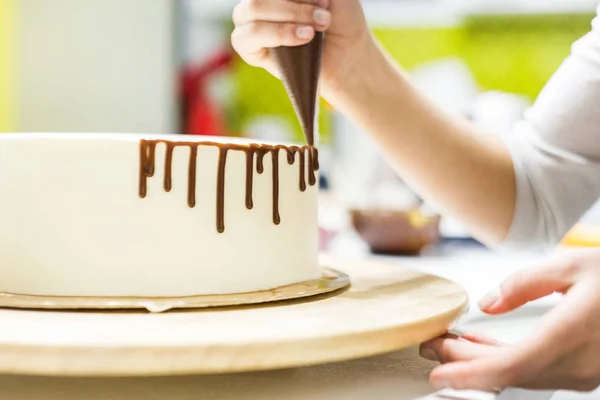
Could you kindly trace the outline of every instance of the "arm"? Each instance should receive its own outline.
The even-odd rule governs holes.
[[[434,106],[413,87],[406,74],[391,61],[377,45],[364,46],[366,54],[361,54],[346,73],[336,83],[324,86],[323,94],[338,110],[351,117],[353,121],[372,137],[389,162],[406,182],[410,184],[422,197],[436,204],[444,214],[456,217],[476,236],[487,243],[497,243],[505,237],[511,224],[515,201],[515,176],[510,154],[505,146],[495,137],[483,134],[466,120],[446,114]]]
[[[242,0],[236,9],[234,17],[236,28],[232,36],[234,48],[250,64],[275,72],[268,48],[301,45],[312,39],[315,30],[327,31],[321,79],[323,94],[337,109],[347,115],[375,140],[383,154],[405,181],[447,215],[457,218],[479,239],[492,246],[530,246],[555,244],[600,196],[600,22],[596,20],[592,32],[574,46],[573,53],[551,80],[535,104],[509,138],[505,140],[485,134],[466,120],[448,115],[434,106],[412,86],[408,76],[389,59],[370,35],[358,0]]]
[[[488,244],[508,248],[527,248],[555,245],[600,196],[600,20],[596,19],[592,32],[575,44],[571,55],[552,78],[532,107],[507,139],[500,139],[481,132],[469,122],[443,113],[437,109],[412,86],[406,74],[394,65],[376,45],[366,46],[368,54],[357,59],[343,78],[325,87],[325,95],[339,110],[348,115],[374,139],[387,159],[401,176],[426,199],[435,203],[443,213],[457,218],[477,237]]]

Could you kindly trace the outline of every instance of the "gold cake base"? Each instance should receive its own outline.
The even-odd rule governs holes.
[[[9,308],[61,310],[109,310],[144,309],[156,313],[163,312],[173,309],[191,309],[236,306],[243,306],[297,299],[327,294],[349,287],[350,279],[345,273],[329,268],[324,268],[322,278],[280,287],[274,289],[245,293],[214,295],[205,295],[178,297],[82,297],[43,296],[5,293],[0,293],[0,307]]]

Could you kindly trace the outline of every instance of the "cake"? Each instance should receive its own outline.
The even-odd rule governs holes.
[[[127,297],[177,297],[256,292],[320,278],[322,273],[318,264],[317,191],[318,152],[311,146],[288,146],[265,143],[252,143],[243,139],[170,135],[106,134],[50,134],[0,134],[0,292],[40,296]]]

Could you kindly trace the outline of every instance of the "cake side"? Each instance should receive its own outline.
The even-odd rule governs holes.
[[[318,278],[321,272],[317,262],[317,185],[308,184],[301,191],[301,175],[309,179],[308,149],[301,151],[291,147],[270,148],[268,152],[256,150],[252,154],[250,143],[238,140],[232,145],[223,145],[223,138],[204,144],[136,136],[49,135],[19,135],[0,137],[0,235],[0,291],[20,294],[74,296],[135,296],[166,297],[251,292]],[[304,153],[303,174],[299,171]],[[252,174],[249,188],[249,169]]]

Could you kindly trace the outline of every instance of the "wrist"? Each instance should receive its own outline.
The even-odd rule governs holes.
[[[334,107],[343,113],[350,104],[362,99],[369,93],[377,90],[389,77],[390,72],[395,73],[387,56],[371,33],[367,33],[359,42],[352,46],[352,51],[345,57],[338,61],[338,68],[324,76],[321,87],[321,95]]]

